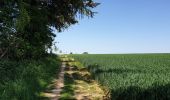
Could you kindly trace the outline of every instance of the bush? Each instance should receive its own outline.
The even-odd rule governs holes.
[[[14,61],[7,61],[9,60],[0,61],[0,84],[0,100],[39,100],[40,98],[39,94],[40,94],[41,90],[42,92],[50,82],[55,76],[55,75],[59,70],[60,63],[57,57],[55,56],[52,57],[48,57],[41,59],[37,61],[33,60],[26,60],[18,62]]]

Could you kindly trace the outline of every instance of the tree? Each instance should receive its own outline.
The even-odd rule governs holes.
[[[90,54],[87,52],[83,52],[83,54]]]
[[[17,59],[30,58],[38,58],[45,55],[46,54],[48,49],[52,47],[55,35],[53,32],[52,28],[55,28],[60,32],[72,25],[78,23],[78,19],[79,17],[83,18],[85,16],[89,17],[93,17],[95,13],[91,10],[99,4],[97,3],[96,3],[92,0],[0,0],[0,58],[13,58]]]

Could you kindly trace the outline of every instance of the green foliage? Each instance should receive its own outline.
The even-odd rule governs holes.
[[[170,98],[169,94],[170,92],[170,54],[120,54],[116,54],[118,55],[110,54],[102,55],[98,54],[100,55],[69,55],[75,58],[77,60],[83,63],[89,70],[92,74],[95,79],[96,80],[101,84],[110,88],[113,100],[169,100]]]
[[[91,9],[95,7],[99,4],[93,2],[92,0],[1,0],[0,3],[0,58],[21,59],[30,58],[34,58],[38,59],[40,57],[44,56],[47,52],[47,50],[52,48],[53,42],[55,35],[53,32],[52,28],[56,29],[60,32],[72,25],[78,22],[78,16],[84,17],[83,16],[93,17],[94,13]]]
[[[16,30],[22,32],[24,32],[24,29],[26,26],[27,25],[30,23],[30,19],[31,20],[27,10],[26,10],[24,2],[22,2],[22,0],[18,3],[19,8],[18,9],[20,10],[20,14],[19,14],[17,19],[16,22]]]
[[[49,57],[41,59],[37,60],[39,61],[30,60],[32,61],[26,60],[18,62],[14,61],[9,61],[3,60],[5,61],[0,61],[0,84],[0,100],[40,100],[40,92],[44,90],[49,83],[55,76],[59,70],[60,63],[57,57],[56,56],[54,57]]]

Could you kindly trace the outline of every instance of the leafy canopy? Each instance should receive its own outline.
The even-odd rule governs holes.
[[[92,0],[0,0],[0,58],[22,59],[25,58],[38,58],[45,55],[46,54],[48,49],[53,45],[53,42],[55,35],[53,32],[52,27],[57,29],[59,33],[60,32],[72,25],[78,23],[78,18],[82,18],[85,16],[89,17],[93,17],[95,12],[91,10],[96,7],[99,3],[96,3]]]

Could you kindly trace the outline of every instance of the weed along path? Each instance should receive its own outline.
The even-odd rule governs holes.
[[[60,96],[60,100],[108,100],[105,95],[106,95],[104,91],[101,87],[96,81],[92,79],[91,75],[85,67],[78,62],[74,61],[74,59],[70,58],[65,58],[66,63],[65,68],[64,82],[64,86],[61,92]]]

